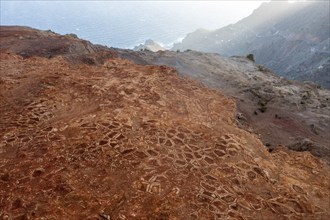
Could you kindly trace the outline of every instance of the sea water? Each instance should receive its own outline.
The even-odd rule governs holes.
[[[61,34],[75,33],[81,38],[89,40],[94,43],[121,48],[132,48],[148,39],[152,39],[168,49],[175,43],[183,39],[187,33],[191,32],[199,28],[205,28],[214,29],[235,22],[241,18],[250,14],[261,2],[250,4],[236,2],[230,3],[222,1],[218,2],[213,2],[183,1],[179,2],[173,1],[64,1],[17,1],[1,1],[1,25],[22,25],[44,30],[50,29]]]

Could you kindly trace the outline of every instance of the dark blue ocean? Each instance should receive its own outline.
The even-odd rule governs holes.
[[[75,33],[81,38],[89,40],[94,43],[105,45],[112,47],[127,48],[131,48],[143,42],[148,39],[152,39],[162,44],[169,49],[173,43],[177,42],[191,32],[199,28],[214,29],[233,23],[250,14],[261,2],[240,3],[236,2],[232,3],[223,1],[217,2],[194,2],[185,1],[181,2],[171,1],[159,2],[161,1],[146,1],[142,2],[136,1],[11,1],[1,0],[1,25],[22,25],[45,30],[50,29],[60,34]]]

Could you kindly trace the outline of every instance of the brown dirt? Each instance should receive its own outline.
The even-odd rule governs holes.
[[[91,65],[103,63],[106,59],[117,56],[115,51],[100,45],[93,45],[88,41],[82,40],[71,34],[65,35],[65,36],[57,34],[49,30],[43,31],[27,27],[15,26],[0,26],[0,37],[1,41],[0,48],[1,53],[9,50],[14,53],[18,54],[25,58],[36,56],[50,58],[60,55],[72,63],[83,63]]]
[[[314,155],[323,159],[330,165],[330,107],[329,103],[330,95],[330,91],[308,83],[302,83],[285,79],[270,70],[255,63],[244,57],[225,57],[218,54],[205,53],[194,51],[177,52],[171,51],[163,51],[155,53],[150,51],[144,51],[118,50],[118,56],[132,60],[142,65],[148,64],[161,65],[167,65],[177,69],[180,75],[191,77],[202,82],[210,88],[215,88],[219,90],[229,97],[235,97],[237,104],[237,110],[239,115],[238,125],[247,130],[252,131],[260,136],[264,144],[271,150],[280,145],[288,146],[292,149],[304,149],[309,151]],[[291,148],[292,145],[296,146],[303,145],[304,139],[309,141],[311,144],[309,148],[300,147]],[[264,112],[260,111],[260,102],[264,103]]]
[[[236,112],[235,100],[226,97],[216,90],[211,90],[195,81],[178,76],[174,69],[163,66],[140,66],[123,59],[113,58],[101,65],[72,64],[60,56],[51,59],[40,57],[25,58],[7,51],[0,53],[0,219],[326,219],[330,218],[329,202],[329,168],[324,162],[307,152],[293,152],[280,147],[270,154],[257,136],[237,127],[235,122]]]

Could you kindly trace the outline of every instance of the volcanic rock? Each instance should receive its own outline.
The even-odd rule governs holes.
[[[44,219],[227,219],[326,219],[330,217],[329,206],[329,167],[321,160],[306,152],[296,152],[280,147],[270,154],[257,136],[238,127],[235,122],[236,112],[235,99],[224,96],[220,91],[210,89],[196,81],[178,76],[175,69],[165,66],[142,66],[121,58],[109,58],[102,64],[89,65],[82,63],[73,63],[60,54],[50,59],[38,56],[27,57],[1,50],[0,57],[1,96],[0,103],[0,177],[0,218],[5,219]],[[40,45],[47,46],[40,37]],[[12,42],[20,41],[16,37]]]

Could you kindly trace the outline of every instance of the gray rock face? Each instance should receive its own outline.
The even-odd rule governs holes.
[[[190,49],[208,52],[215,52],[226,56],[241,55],[245,56],[246,54],[253,53],[257,63],[264,65],[283,76],[303,81],[308,80],[321,85],[326,88],[330,88],[330,73],[329,69],[330,63],[330,51],[329,38],[330,34],[329,1],[320,1],[318,2],[302,2],[291,4],[284,2],[274,2],[264,3],[249,16],[236,23],[214,31],[204,31],[198,30],[190,34],[180,43],[174,45],[173,50],[183,50]]]
[[[147,50],[155,52],[160,51],[166,50],[166,49],[154,41],[150,39],[148,40],[146,40],[144,44],[140,44],[140,45],[134,47],[133,50],[138,51],[143,50]]]

